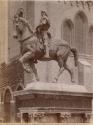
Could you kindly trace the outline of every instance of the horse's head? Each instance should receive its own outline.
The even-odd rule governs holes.
[[[26,26],[24,24],[20,19],[21,18],[17,15],[15,15],[14,18],[13,22],[14,32],[13,37],[17,39],[22,39]]]

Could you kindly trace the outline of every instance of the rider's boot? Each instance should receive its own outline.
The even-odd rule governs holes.
[[[44,40],[45,49],[45,53],[44,57],[49,58],[49,50],[47,38],[45,39]]]

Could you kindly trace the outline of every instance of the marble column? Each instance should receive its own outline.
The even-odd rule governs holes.
[[[90,121],[88,122],[93,123],[93,99],[93,97],[91,102],[92,104],[91,106],[92,110],[90,118]]]
[[[1,113],[0,118],[0,122],[4,122],[4,102],[0,101],[0,115]]]
[[[16,110],[15,112],[16,109],[15,104],[15,100],[13,98],[10,102],[10,114],[11,120],[10,118],[11,122],[15,122],[16,120]]]
[[[23,123],[23,113],[21,111],[20,116],[20,122]]]

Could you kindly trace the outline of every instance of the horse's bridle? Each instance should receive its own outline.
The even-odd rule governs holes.
[[[24,40],[19,40],[20,43],[22,43],[28,40],[36,34],[34,32],[32,35],[28,36],[29,37],[22,39]],[[43,39],[42,41],[44,42]],[[43,44],[44,44],[44,43],[43,42]]]
[[[22,39],[24,40],[20,40],[18,41],[22,43],[25,42],[27,40],[28,40],[32,37],[34,36],[32,35],[28,36],[29,37]]]

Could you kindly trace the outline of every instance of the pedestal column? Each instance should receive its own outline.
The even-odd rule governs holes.
[[[4,102],[0,101],[0,115],[1,113],[0,118],[0,122],[4,122]]]
[[[10,112],[11,120],[10,118],[11,122],[15,122],[16,120],[16,110],[15,112],[16,109],[15,104],[15,100],[13,98],[10,102]]]
[[[91,102],[92,104],[91,108],[92,106],[92,111],[90,117],[90,121],[88,122],[93,123],[93,98]]]

